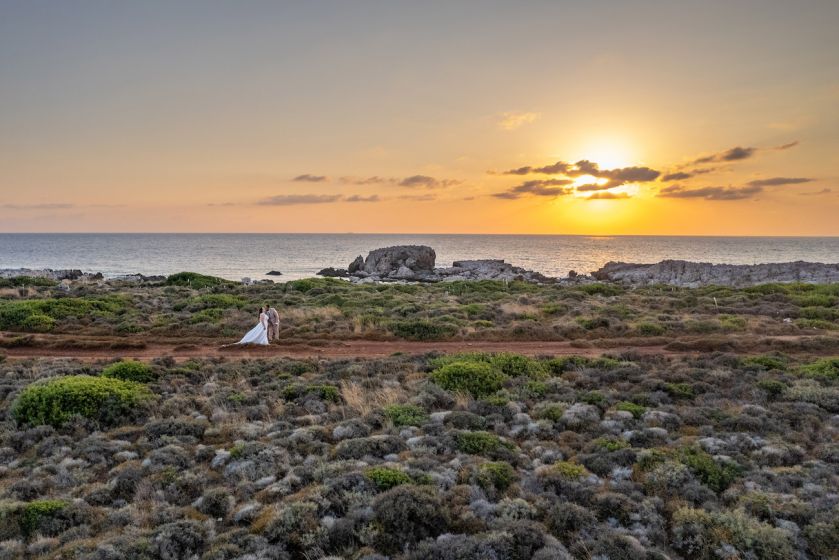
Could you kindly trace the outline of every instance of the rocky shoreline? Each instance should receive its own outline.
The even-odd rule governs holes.
[[[770,283],[788,283],[792,282],[822,284],[839,282],[839,263],[831,264],[802,262],[772,263],[749,265],[735,265],[677,260],[667,260],[652,264],[610,262],[591,274],[593,278],[600,281],[615,282],[637,286],[661,284],[683,287],[697,287],[711,285],[742,287]]]
[[[432,247],[417,245],[404,245],[377,249],[370,252],[365,259],[361,254],[344,268],[326,267],[316,274],[325,277],[342,278],[354,283],[369,284],[386,282],[427,283],[492,280],[509,282],[518,281],[540,284],[573,284],[599,282],[615,283],[632,286],[666,285],[691,288],[711,285],[742,287],[768,283],[801,283],[824,284],[839,282],[839,263],[829,264],[798,261],[794,262],[747,265],[718,264],[677,260],[666,260],[654,264],[610,262],[588,275],[571,272],[564,278],[550,277],[538,272],[515,266],[500,259],[455,260],[450,267],[436,267],[436,253]],[[135,282],[154,282],[166,280],[164,276],[124,275],[106,279],[102,273],[83,272],[77,269],[21,269],[0,269],[0,279],[23,277],[43,278],[63,282],[78,281],[82,282],[111,280]],[[243,283],[252,285],[251,279],[243,279]]]

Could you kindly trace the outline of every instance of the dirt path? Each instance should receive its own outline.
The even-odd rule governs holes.
[[[154,340],[116,336],[53,335],[40,334],[0,333],[0,340],[5,342],[0,352],[10,358],[62,357],[90,360],[120,358],[149,359],[162,356],[184,359],[199,357],[257,358],[262,357],[382,357],[396,353],[417,354],[432,352],[452,353],[465,352],[513,352],[526,355],[579,355],[594,356],[631,350],[646,353],[673,353],[660,346],[624,346],[605,348],[580,347],[567,341],[447,341],[435,342],[344,340],[313,340],[288,344],[277,342],[268,347],[254,347],[222,346],[224,341],[192,339]]]
[[[702,350],[686,345],[669,345],[670,340],[645,340],[643,345],[637,343],[640,339],[630,340],[617,339],[596,341],[592,344],[581,341],[447,341],[433,342],[349,340],[302,340],[277,342],[268,347],[254,347],[222,346],[228,341],[187,337],[171,339],[146,339],[136,336],[101,336],[58,334],[28,334],[0,332],[0,353],[11,359],[46,357],[66,357],[92,361],[101,359],[132,358],[143,360],[164,356],[180,359],[216,357],[241,358],[289,357],[362,358],[381,357],[399,353],[406,354],[476,352],[513,352],[525,355],[573,355],[596,356],[632,351],[643,354],[698,354]],[[762,341],[794,342],[806,337],[786,336],[766,337]],[[756,353],[768,351],[765,347],[752,350],[738,350],[738,353]]]

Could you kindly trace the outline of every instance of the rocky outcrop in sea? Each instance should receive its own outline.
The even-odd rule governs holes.
[[[331,267],[322,270],[317,274],[322,276],[347,278],[357,283],[369,283],[395,281],[422,282],[447,282],[469,280],[523,281],[538,283],[555,283],[557,279],[548,277],[538,272],[527,270],[498,259],[470,260],[455,261],[451,267],[435,267],[436,254],[433,248],[426,246],[413,245],[382,248],[370,252],[366,258],[359,256],[345,269],[338,269]]]
[[[637,286],[663,284],[684,287],[696,287],[710,285],[741,287],[769,283],[832,283],[839,282],[839,263],[832,264],[812,263],[800,261],[783,263],[771,263],[751,265],[740,265],[718,264],[677,260],[667,260],[652,264],[610,262],[591,274],[596,280],[616,282]]]
[[[76,269],[39,269],[16,268],[12,269],[0,269],[0,278],[34,277],[41,278],[45,278],[57,281],[64,280],[99,280],[103,278],[102,273],[86,273]]]

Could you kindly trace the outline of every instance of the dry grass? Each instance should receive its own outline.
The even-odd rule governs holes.
[[[352,382],[342,381],[340,389],[346,407],[362,416],[365,416],[373,411],[398,402],[405,400],[406,396],[404,389],[400,387],[381,387],[374,389],[367,389],[358,383]]]

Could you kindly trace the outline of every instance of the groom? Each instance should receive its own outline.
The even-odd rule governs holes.
[[[277,340],[279,337],[279,316],[277,310],[268,304],[265,305],[268,321],[268,330],[267,335],[269,342],[272,340]]]

